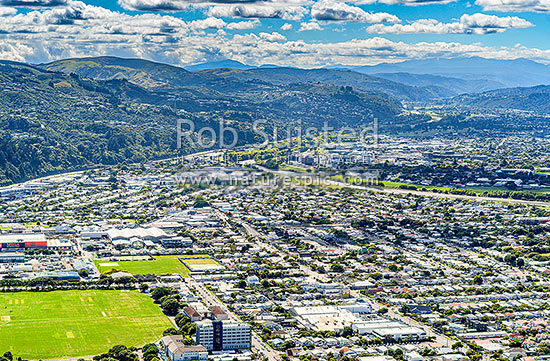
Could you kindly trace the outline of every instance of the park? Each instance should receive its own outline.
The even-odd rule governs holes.
[[[171,323],[149,296],[135,291],[105,290],[66,290],[68,291],[0,293],[0,352],[10,351],[24,359],[55,359],[84,356],[92,356],[104,352],[114,345],[138,346],[158,340],[166,328],[170,327]]]

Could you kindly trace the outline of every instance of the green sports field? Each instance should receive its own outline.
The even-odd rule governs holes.
[[[0,352],[10,351],[16,356],[31,360],[61,358],[95,355],[106,351],[113,345],[139,346],[160,339],[164,330],[172,325],[171,323],[149,296],[133,291],[95,290],[73,290],[69,291],[0,293]]]
[[[100,272],[104,273],[113,269],[124,271],[134,274],[152,274],[159,275],[176,273],[185,276],[189,273],[188,268],[183,265],[177,258],[182,256],[172,255],[167,256],[156,256],[154,260],[136,260],[112,261],[98,260],[94,261]]]
[[[191,271],[196,272],[200,272],[217,271],[225,269],[225,267],[221,265],[216,261],[207,256],[201,257],[182,257],[183,262]]]

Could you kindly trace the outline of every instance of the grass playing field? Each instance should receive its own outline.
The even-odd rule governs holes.
[[[115,261],[106,261],[98,260],[94,261],[100,272],[104,273],[113,269],[125,271],[134,274],[154,274],[159,275],[177,273],[183,276],[187,275],[189,271],[177,258],[181,256],[173,255],[168,256],[156,256],[154,260]]]
[[[209,271],[223,270],[225,267],[221,265],[216,261],[208,257],[205,256],[201,257],[182,257],[182,259],[185,264],[190,270],[194,272]]]
[[[171,323],[149,296],[133,291],[95,290],[70,290],[72,291],[0,293],[0,352],[10,351],[16,356],[33,360],[96,355],[106,351],[113,345],[139,346],[159,339],[166,328],[170,327]]]

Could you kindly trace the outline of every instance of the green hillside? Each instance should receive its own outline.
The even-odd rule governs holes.
[[[188,146],[176,150],[177,139],[176,126],[177,119],[184,118],[195,122],[196,129],[206,126],[219,129],[219,123],[231,124],[239,133],[238,145],[261,140],[252,128],[255,120],[264,120],[268,134],[276,127],[283,131],[298,124],[305,128],[312,126],[320,128],[326,123],[335,128],[346,126],[363,126],[371,123],[373,116],[382,121],[389,121],[401,112],[401,103],[391,96],[378,92],[360,92],[349,87],[314,83],[273,84],[257,81],[229,80],[213,75],[197,75],[180,68],[145,61],[110,58],[96,58],[82,61],[69,60],[60,62],[46,70],[23,64],[0,61],[0,164],[0,186],[53,173],[86,168],[97,165],[140,162],[188,153],[198,149]]]

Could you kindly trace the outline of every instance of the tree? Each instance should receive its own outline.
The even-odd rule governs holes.
[[[294,341],[292,340],[288,340],[284,342],[282,346],[283,349],[286,350],[296,347],[296,345]]]
[[[511,339],[508,345],[510,347],[522,347],[524,341],[518,338],[514,338],[512,339]]]
[[[193,345],[195,343],[193,339],[194,338],[192,338],[188,336],[185,336],[183,340],[183,344],[189,346]]]
[[[89,274],[88,270],[84,269],[82,269],[78,271],[79,276],[83,278],[87,278],[89,275]]]
[[[342,336],[345,337],[349,337],[353,335],[353,331],[352,327],[348,326],[347,326],[343,328],[342,332]]]
[[[177,326],[180,328],[187,324],[191,322],[190,318],[188,317],[183,313],[180,313],[176,315],[174,320]]]
[[[433,356],[437,355],[437,352],[434,350],[426,347],[419,353],[423,356]]]
[[[151,361],[155,358],[157,358],[158,360],[159,351],[158,347],[155,344],[151,343],[143,346],[142,349],[143,359],[146,361]]]
[[[518,258],[516,261],[516,266],[520,268],[523,268],[525,264],[525,262],[523,258]]]
[[[473,282],[474,284],[481,285],[483,283],[483,279],[480,275],[476,275],[475,277],[474,275]]]
[[[116,345],[111,348],[108,352],[94,357],[94,361],[98,361],[114,360],[121,361],[138,361],[138,356],[124,345]]]
[[[330,267],[332,272],[340,273],[344,272],[344,267],[340,264],[334,263],[333,265],[332,263]]]
[[[193,205],[194,208],[201,208],[208,207],[210,206],[209,202],[205,200],[203,196],[200,195],[195,198]]]
[[[196,324],[194,323],[188,322],[190,323],[185,324],[180,328],[179,333],[180,334],[186,336],[192,336],[196,334]]]
[[[374,279],[375,280],[379,280],[383,278],[383,275],[381,273],[377,272],[374,272],[370,274],[369,277]]]
[[[163,336],[173,335],[177,335],[178,334],[178,330],[174,329],[176,328],[170,327],[172,328],[167,328],[165,331],[164,329]]]
[[[176,315],[179,311],[181,305],[180,304],[176,299],[170,298],[161,303],[161,307],[164,313],[168,315],[168,316],[172,316]]]
[[[162,297],[170,295],[174,293],[174,290],[164,287],[157,287],[152,291],[151,296],[154,300],[158,302]]]

